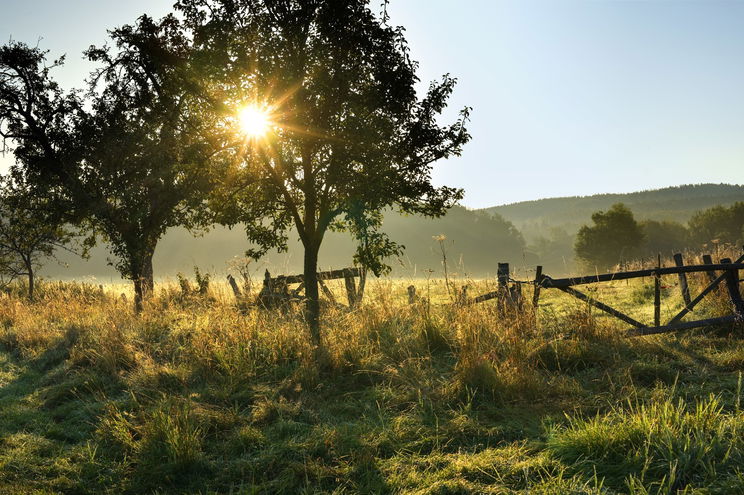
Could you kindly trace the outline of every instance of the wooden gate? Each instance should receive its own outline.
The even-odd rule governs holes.
[[[541,266],[536,267],[536,280],[525,282],[512,280],[509,276],[508,264],[499,264],[499,289],[477,297],[470,302],[477,303],[496,298],[506,304],[512,304],[518,300],[521,305],[521,285],[529,284],[534,286],[533,299],[533,307],[538,308],[541,289],[558,289],[632,326],[626,333],[630,336],[647,335],[677,330],[744,321],[744,302],[741,297],[739,271],[744,269],[744,254],[734,261],[728,258],[721,259],[719,263],[713,264],[709,255],[703,256],[703,264],[684,265],[682,254],[675,254],[673,258],[675,263],[674,267],[662,267],[660,260],[656,268],[585,276],[554,279],[543,273]],[[574,288],[582,285],[639,278],[654,277],[654,324],[646,324]],[[733,313],[726,316],[688,321],[682,321],[702,300],[725,282]],[[662,276],[676,275],[685,307],[663,325],[661,319],[660,289]],[[695,298],[691,297],[687,274],[705,272],[709,283]],[[512,294],[520,294],[516,299]]]

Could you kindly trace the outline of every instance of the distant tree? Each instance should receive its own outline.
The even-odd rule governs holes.
[[[728,207],[717,206],[698,212],[692,216],[688,223],[690,233],[692,240],[695,244],[700,245],[716,240],[721,243],[740,244],[744,243],[744,202],[737,202]]]
[[[21,277],[26,277],[29,301],[34,299],[35,283],[35,274],[45,260],[53,259],[56,250],[63,249],[75,253],[71,246],[77,233],[63,223],[55,208],[50,208],[50,201],[29,194],[6,177],[0,185],[0,285],[4,286]],[[76,246],[81,248],[82,244]]]
[[[417,98],[417,63],[411,60],[402,29],[388,26],[386,14],[377,15],[369,9],[369,0],[182,0],[177,3],[194,32],[194,38],[205,59],[213,62],[212,79],[236,110],[251,103],[251,113],[265,112],[270,133],[246,140],[244,153],[246,172],[260,177],[260,189],[266,200],[278,203],[271,217],[273,227],[284,233],[293,223],[304,247],[304,273],[307,302],[306,314],[314,344],[320,345],[319,309],[317,272],[318,254],[325,235],[329,230],[346,230],[359,240],[355,261],[378,274],[387,270],[383,258],[399,252],[401,248],[380,231],[383,209],[392,206],[407,212],[439,217],[462,196],[462,190],[434,186],[431,181],[432,163],[459,153],[470,137],[465,128],[469,109],[463,109],[457,122],[443,127],[437,122],[456,83],[450,76],[431,84],[423,99]],[[248,204],[255,200],[255,191],[250,192]],[[286,239],[275,239],[280,245]]]
[[[644,240],[644,235],[640,225],[636,222],[631,211],[621,203],[612,206],[607,212],[599,211],[592,214],[593,226],[582,225],[577,234],[574,248],[576,256],[582,263],[604,269],[609,268],[623,260],[631,258],[636,255]]]
[[[539,236],[528,248],[537,255],[539,262],[552,272],[570,272],[574,267],[573,253],[575,241],[575,236],[568,233],[565,228],[559,227],[548,228],[549,236]]]
[[[643,247],[644,251],[650,254],[660,253],[667,255],[680,251],[690,246],[690,238],[689,233],[686,227],[678,222],[668,221],[644,220],[640,224],[645,240]]]
[[[447,237],[445,243],[450,261],[449,269],[456,273],[480,274],[495,273],[494,256],[503,261],[523,261],[525,253],[525,242],[521,234],[512,223],[497,214],[492,214],[479,210],[471,210],[458,205],[450,209],[443,218],[423,218],[417,215],[400,216],[392,212],[386,212],[384,223],[385,232],[405,246],[404,257],[416,266],[417,270],[437,267],[441,262],[441,253],[437,241],[432,240],[432,235],[443,234]]]
[[[143,15],[134,26],[125,26],[111,32],[114,48],[90,48],[86,55],[100,66],[92,76],[88,94],[82,99],[79,92],[63,93],[52,79],[48,70],[61,62],[47,66],[45,52],[13,42],[0,49],[0,129],[15,145],[16,169],[43,194],[54,190],[64,197],[71,221],[85,222],[106,240],[116,258],[113,263],[122,275],[134,282],[136,310],[154,289],[152,259],[158,241],[168,228],[176,226],[197,227],[205,223],[204,206],[214,168],[208,163],[220,144],[219,132],[205,120],[198,90],[193,84],[189,41],[175,17],[169,16],[158,22]]]

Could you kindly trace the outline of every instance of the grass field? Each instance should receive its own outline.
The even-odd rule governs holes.
[[[324,308],[325,353],[316,356],[298,311],[238,311],[226,288],[214,284],[207,295],[184,296],[176,284],[162,284],[154,301],[141,317],[133,314],[119,287],[100,287],[71,283],[42,283],[35,304],[11,292],[0,299],[0,494],[93,493],[343,493],[716,494],[744,493],[744,415],[741,411],[744,329],[738,326],[632,339],[622,338],[623,324],[589,311],[585,304],[546,289],[537,321],[529,310],[519,315],[499,315],[494,302],[463,308],[440,304],[449,300],[442,280],[416,281],[419,294],[432,300],[408,306],[405,293],[408,282],[370,281],[363,307],[353,312]],[[593,294],[640,319],[651,320],[652,279],[605,284]],[[725,295],[720,293],[694,314],[705,316],[729,312]],[[677,287],[664,288],[663,315],[682,307]],[[486,282],[472,282],[471,295],[487,291]],[[693,293],[704,282],[693,279]]]

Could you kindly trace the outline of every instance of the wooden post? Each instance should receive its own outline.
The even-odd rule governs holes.
[[[356,305],[357,294],[355,282],[354,278],[349,269],[344,270],[344,275],[345,285],[349,307],[355,307]]]
[[[508,301],[510,295],[509,292],[508,287],[510,268],[508,263],[498,263],[497,274],[497,282],[498,286],[497,288],[499,296],[498,300],[500,309],[505,310],[510,301]]]
[[[236,298],[236,299],[240,299],[242,296],[240,289],[234,277],[230,274],[227,274],[227,279],[229,283]]]
[[[730,299],[735,311],[736,315],[744,316],[744,303],[739,288],[739,282],[738,269],[726,270],[726,281]],[[721,264],[730,264],[732,259],[726,258],[721,260]]]
[[[414,285],[410,285],[407,289],[408,295],[408,304],[411,305],[415,304],[416,300],[416,289]]]
[[[509,289],[509,300],[511,305],[521,311],[523,298],[522,296],[521,283],[514,283]]]
[[[706,254],[702,256],[703,264],[711,265],[713,263],[711,255],[707,254]],[[717,277],[717,276],[715,272],[711,270],[706,272],[708,278],[710,283],[712,283]]]
[[[533,306],[533,310],[536,314],[539,302],[542,278],[543,278],[542,272],[543,268],[542,266],[536,266],[536,273],[532,304]]]
[[[498,269],[497,273],[498,287],[500,289],[505,290],[508,284],[510,271],[509,264],[507,263],[498,263]]]
[[[689,305],[691,302],[690,292],[687,280],[686,273],[678,273],[680,288],[685,305]],[[673,257],[676,266],[680,267],[684,266],[683,258],[681,253],[676,253]]]
[[[675,324],[678,322],[688,313],[709,293],[717,289],[719,285],[726,277],[725,271],[723,274],[715,278],[703,291],[675,316],[669,321],[669,324]],[[740,256],[736,261],[736,263],[740,263],[744,260],[744,256]],[[712,262],[709,256],[707,260]]]
[[[463,285],[459,290],[455,287],[456,298],[455,303],[458,305],[466,305],[468,301],[467,294],[468,287],[467,285]]]
[[[654,326],[658,327],[660,324],[660,276],[657,272],[654,277],[655,284],[654,301]],[[657,268],[661,268],[661,258],[659,253],[658,257]]]
[[[359,284],[357,289],[356,296],[355,300],[357,305],[361,305],[363,299],[366,282],[366,278],[367,272],[365,268],[361,268],[359,275]]]
[[[326,286],[325,282],[321,279],[319,279],[318,282],[320,287],[322,291],[326,297],[333,305],[337,305],[337,303],[335,297],[330,289]]]

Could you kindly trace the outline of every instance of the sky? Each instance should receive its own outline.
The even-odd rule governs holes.
[[[469,129],[473,137],[461,156],[435,165],[435,183],[465,188],[464,206],[476,208],[549,197],[635,191],[684,184],[710,182],[744,184],[744,1],[494,0],[391,0],[388,10],[393,24],[404,25],[413,58],[420,62],[421,89],[447,72],[459,80],[446,119],[453,120],[462,106],[474,107]],[[56,73],[59,81],[66,87],[80,87],[90,68],[81,58],[81,52],[91,44],[104,43],[107,29],[133,21],[142,12],[158,17],[169,10],[173,0],[0,0],[0,40],[24,41],[50,50],[52,57],[67,53],[67,65]],[[0,167],[8,165],[10,157],[0,158]],[[382,0],[371,0],[375,9]]]

